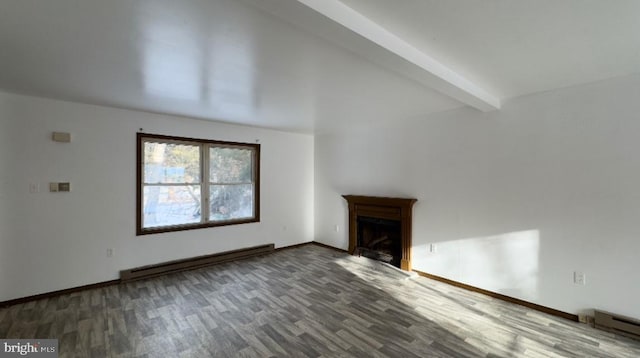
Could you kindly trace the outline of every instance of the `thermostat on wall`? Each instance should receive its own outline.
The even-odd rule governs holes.
[[[55,182],[51,182],[49,185],[50,192],[69,192],[71,191],[70,184],[69,182],[61,182],[59,183]]]
[[[52,140],[56,142],[60,142],[67,143],[71,142],[71,137],[70,133],[66,132],[53,132],[52,135]]]

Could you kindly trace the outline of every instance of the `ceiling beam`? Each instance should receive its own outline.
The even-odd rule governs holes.
[[[338,0],[246,0],[286,21],[327,39],[366,58],[371,61],[421,83],[426,86],[482,111],[492,111],[500,108],[500,99],[485,90],[427,54],[417,49],[407,42]]]

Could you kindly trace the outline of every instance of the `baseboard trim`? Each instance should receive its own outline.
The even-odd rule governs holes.
[[[0,301],[0,308],[2,308],[14,305],[26,303],[37,300],[51,298],[62,295],[72,293],[115,285],[126,282],[130,280],[115,279],[115,280],[106,281],[70,288],[59,290],[28,296],[18,298],[5,301]],[[265,253],[252,252],[253,256],[246,256],[247,252],[245,251],[245,255],[235,254],[233,258],[229,257],[225,257],[226,260],[217,262],[217,263],[226,262],[243,259],[245,258],[258,256]],[[239,250],[235,250],[231,252],[225,252],[206,256],[213,256],[234,253],[237,251],[243,251],[248,249],[241,249]],[[197,257],[197,258],[178,260],[172,263],[196,259],[200,259],[203,257]],[[271,247],[271,252],[273,252],[273,244],[262,245]],[[195,269],[200,267],[204,267],[204,265],[199,265],[201,266],[188,268],[189,269]],[[170,272],[154,275],[159,276],[164,274],[172,273]],[[265,251],[269,251],[267,247]],[[181,270],[188,270],[185,268]],[[255,249],[255,247],[249,249]],[[212,265],[211,263],[206,265]],[[171,272],[177,272],[176,270]]]
[[[312,241],[311,244],[329,249],[340,252],[347,253],[348,251],[346,250],[337,248],[326,244],[315,241]]]
[[[346,253],[349,251],[342,249],[341,249],[322,243],[315,241],[310,241],[308,242],[280,247],[275,249],[276,251],[280,251],[284,250],[293,249],[310,245],[313,245],[329,249],[340,252]]]
[[[275,248],[275,251],[281,251],[286,250],[293,249],[306,246],[313,244],[313,242],[306,242],[302,243],[296,244]]]
[[[445,283],[461,288],[486,295],[498,299],[523,306],[528,308],[575,322],[579,322],[578,315],[572,314],[554,309],[526,301],[501,294],[483,289],[439,276],[430,274],[416,270],[412,270],[421,276]]]
[[[0,308],[29,302],[42,299],[51,298],[55,297],[60,295],[73,293],[81,291],[95,289],[119,284],[121,281],[118,279],[115,280],[105,281],[71,288],[48,292],[40,294],[23,297],[0,302]]]

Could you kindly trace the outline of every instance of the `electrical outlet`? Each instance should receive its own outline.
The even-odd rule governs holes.
[[[340,227],[338,227],[340,226],[336,224],[335,226],[334,224],[334,228],[335,232],[339,232]]]
[[[29,192],[32,193],[38,193],[40,190],[40,185],[37,183],[30,183],[29,186]]]
[[[581,285],[586,285],[586,275],[582,272],[578,271],[574,271],[574,284]]]
[[[429,248],[429,252],[432,253],[437,253],[437,245],[435,244],[430,244]]]
[[[114,251],[112,248],[108,248],[106,251],[106,257],[113,257]]]

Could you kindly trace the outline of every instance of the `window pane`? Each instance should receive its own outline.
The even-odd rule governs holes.
[[[191,145],[168,143],[144,142],[144,182],[149,184],[166,183],[200,183],[200,147],[197,145]]]
[[[253,184],[242,184],[238,185],[210,185],[211,194],[210,199],[211,208],[210,215],[210,221],[219,221],[246,218],[251,218],[254,216],[253,209]]]
[[[215,183],[251,183],[253,178],[252,171],[252,150],[248,149],[243,149],[223,147],[212,147],[209,152],[210,154],[210,182]]]
[[[201,194],[199,185],[179,186],[145,186],[143,193],[143,218],[144,228],[148,228],[162,226],[169,226],[193,223],[197,223],[201,221],[201,214],[200,210]]]

